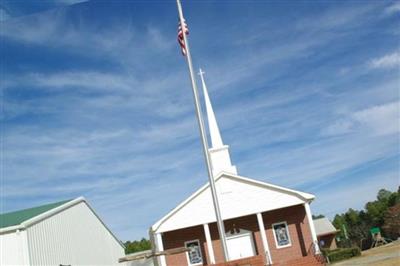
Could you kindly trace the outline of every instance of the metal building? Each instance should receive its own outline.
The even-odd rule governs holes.
[[[124,248],[120,241],[116,238],[96,214],[83,197],[77,199],[49,204],[37,207],[0,215],[0,265],[114,265],[118,265],[118,259],[124,255]]]

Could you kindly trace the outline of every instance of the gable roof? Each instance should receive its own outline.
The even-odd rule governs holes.
[[[205,209],[210,207],[213,203],[205,201],[211,200],[211,195],[207,196],[202,193],[208,189],[209,189],[209,181],[207,183],[185,200],[167,214],[153,225],[150,230],[154,232],[162,232],[184,228],[183,225],[187,227],[215,221],[215,214],[213,213],[199,219],[201,215],[201,211],[205,212]],[[276,206],[265,206],[255,206],[259,208],[257,209],[246,210],[242,215],[237,215],[239,211],[238,210],[237,204],[232,208],[237,210],[229,214],[227,208],[223,208],[223,204],[227,205],[226,200],[225,202],[221,201],[221,193],[219,192],[221,210],[223,219],[230,219],[236,217],[253,214],[258,212],[262,212],[300,204],[307,202],[311,202],[315,197],[314,195],[278,186],[237,175],[225,172],[222,172],[215,177],[216,184],[218,188],[218,183],[222,183],[221,179],[228,179],[241,184],[247,184],[249,188],[252,186],[259,189],[267,189],[274,193],[270,193],[276,202],[280,196],[282,196],[291,199],[287,203]],[[186,220],[180,225],[178,225],[177,221],[168,221],[181,212],[188,207],[186,206],[196,201],[203,201],[203,204],[198,205],[199,208],[191,215],[186,214],[178,218],[178,221]],[[194,224],[194,219],[197,214],[198,224]],[[246,198],[240,201],[243,202],[248,202]],[[239,197],[243,197],[243,195],[239,195]],[[188,219],[192,219],[192,221],[188,221]],[[254,205],[261,205],[257,203]]]
[[[64,200],[66,201],[62,201],[48,204],[22,210],[0,214],[0,228],[4,228],[6,227],[18,225],[25,221],[30,219],[43,213],[62,205],[72,200]]]
[[[340,230],[337,230],[329,220],[328,218],[324,217],[323,218],[315,219],[313,221],[317,236],[321,236],[331,234],[333,234],[339,231]]]
[[[93,208],[89,205],[84,197],[78,197],[78,198],[71,200],[62,201],[37,207],[32,208],[4,214],[0,215],[0,219],[3,224],[3,215],[4,217],[4,226],[0,227],[0,234],[7,233],[19,230],[23,230],[35,224],[48,218],[61,212],[78,204],[83,203],[87,206],[90,211],[94,214],[99,221],[104,227],[113,237],[120,245],[124,250],[125,248],[122,242],[118,239],[106,225],[96,213]]]

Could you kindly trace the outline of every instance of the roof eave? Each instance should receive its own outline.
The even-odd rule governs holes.
[[[232,177],[240,180],[244,180],[249,182],[263,186],[265,186],[278,190],[295,195],[301,198],[306,202],[310,202],[315,199],[315,195],[308,193],[295,190],[271,184],[266,182],[260,181],[246,177],[229,173],[225,172],[220,173],[221,177],[223,175]]]
[[[317,237],[321,237],[329,235],[336,234],[340,232],[340,230],[334,230],[336,231],[327,232],[319,234],[317,234]]]
[[[12,225],[14,226],[3,227],[5,228],[0,228],[0,234],[3,234],[13,232],[19,230],[24,230],[25,228],[21,225]]]

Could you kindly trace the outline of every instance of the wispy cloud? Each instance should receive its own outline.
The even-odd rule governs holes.
[[[69,7],[69,6],[81,3],[87,2],[90,0],[53,0],[37,1],[2,1],[1,5],[2,9],[7,11],[8,18],[12,18],[14,19],[21,18],[25,16],[30,15],[37,14],[41,12],[47,12],[56,9],[60,9]]]
[[[354,122],[345,119],[341,119],[341,120],[335,122],[327,127],[323,129],[322,129],[321,133],[322,135],[331,136],[340,135],[353,132],[354,126]]]
[[[399,13],[400,11],[400,3],[396,1],[390,5],[384,10],[385,14],[390,15],[395,13]]]
[[[89,0],[54,0],[54,2],[59,3],[70,5],[84,2],[86,2]]]
[[[369,129],[375,134],[379,135],[398,134],[400,131],[400,102],[395,102],[391,103],[388,103],[384,105],[375,106],[364,110],[359,111],[353,114],[353,118],[357,121],[363,126]]]
[[[372,68],[399,68],[400,66],[400,52],[397,51],[390,54],[385,55],[381,57],[372,59],[369,63],[369,66]]]
[[[128,18],[122,18],[108,26],[104,21],[99,30],[89,23],[82,22],[82,18],[73,23],[69,19],[69,9],[55,9],[43,13],[43,15],[34,15],[23,17],[17,20],[12,21],[2,28],[0,35],[3,38],[31,45],[47,47],[82,56],[89,58],[94,58],[111,61],[115,64],[121,64],[125,66],[133,65],[136,66],[143,65],[143,57],[149,53],[158,56],[170,51],[175,48],[175,40],[166,37],[164,32],[159,30],[153,25],[138,25]],[[78,17],[83,15],[77,14]]]
[[[132,90],[138,83],[133,76],[108,73],[79,71],[71,72],[65,71],[67,72],[53,73],[29,73],[18,78],[12,78],[13,83],[9,83],[4,86],[9,87],[14,87],[28,84],[32,84],[31,86],[39,87],[43,89],[52,89],[50,90],[69,88],[76,88],[80,90],[85,89],[105,91],[116,91],[120,92]]]
[[[325,11],[318,14],[312,18],[307,17],[297,22],[295,26],[300,29],[313,29],[313,31],[326,30],[334,30],[343,31],[358,27],[364,23],[376,10],[381,5],[378,3],[371,3],[368,5],[360,5],[340,7],[339,6],[325,9]]]
[[[356,131],[361,131],[365,134],[386,135],[399,133],[400,129],[400,102],[393,102],[380,105],[357,111],[351,114],[346,118],[337,121],[322,130],[322,134],[331,136],[349,133],[353,133]]]
[[[7,10],[3,8],[0,8],[0,22],[4,21],[10,18],[11,17],[9,13],[8,11],[7,13]]]
[[[102,51],[106,50],[110,51],[117,47],[121,47],[128,44],[135,35],[135,31],[132,24],[124,24],[124,27],[107,28],[99,31],[95,31],[88,26],[86,28],[69,23],[67,9],[58,9],[46,12],[45,15],[29,16],[10,22],[0,33],[2,37],[26,43],[64,48],[78,48],[88,50],[94,47]],[[75,50],[79,53],[79,49]]]

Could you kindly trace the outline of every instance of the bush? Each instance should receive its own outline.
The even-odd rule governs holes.
[[[344,248],[328,251],[330,250],[323,250],[323,254],[328,258],[330,262],[334,262],[342,260],[351,258],[356,256],[360,256],[361,255],[361,251],[358,247],[355,247],[351,248]]]

